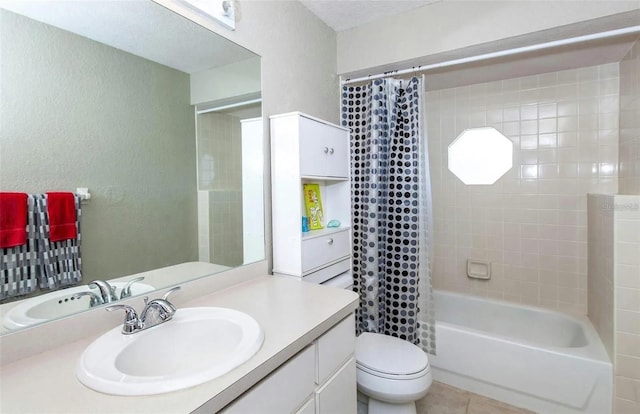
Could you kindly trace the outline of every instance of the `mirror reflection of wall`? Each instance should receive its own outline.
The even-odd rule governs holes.
[[[82,238],[83,286],[96,279],[109,280],[187,262],[200,262],[199,248],[198,185],[195,110],[206,102],[252,99],[260,98],[260,57],[220,36],[152,2],[62,2],[50,1],[31,6],[22,1],[0,8],[1,80],[0,120],[2,127],[0,138],[0,191],[39,193],[50,191],[74,191],[79,187],[88,187],[93,197],[82,208]],[[259,252],[250,256],[243,254],[242,214],[230,224],[230,230],[215,221],[219,215],[212,207],[209,212],[214,231],[241,231],[240,243],[228,244],[224,264],[200,266],[191,277],[200,277],[234,266],[264,259],[264,237]],[[190,275],[171,275],[164,273],[157,289],[188,280]],[[222,160],[238,158],[235,153],[223,153],[229,148],[212,146],[208,153]],[[256,213],[262,217],[263,186],[254,186],[257,201]],[[237,197],[244,198],[242,181],[236,180],[232,187]],[[259,102],[253,106],[252,118],[262,116]],[[263,152],[260,132],[260,157]]]
[[[264,222],[262,210],[263,181],[262,164],[263,152],[262,143],[260,58],[249,58],[195,73],[191,77],[191,102],[196,108],[196,128],[198,191],[198,260],[229,266],[235,266],[264,258]],[[247,234],[259,225],[260,244],[249,252],[247,248],[255,238]],[[243,122],[254,118],[259,124],[258,128],[243,128]],[[250,207],[250,203],[253,207],[253,215],[248,216],[243,212]],[[257,222],[244,220],[257,215],[261,219]],[[259,184],[248,185],[255,179]],[[254,171],[253,175],[247,175],[247,171]]]
[[[185,73],[52,26],[3,10],[1,29],[3,33],[2,52],[2,190],[35,193],[49,191],[73,191],[78,187],[87,187],[94,193],[91,202],[83,206],[82,227],[83,283],[96,279],[108,279],[181,262],[196,260],[195,177],[193,109],[189,101],[189,75]]]
[[[261,188],[262,152],[261,142],[262,128],[260,104],[252,101],[199,110],[197,119],[198,179],[199,241],[199,260],[230,266],[241,265],[251,253],[243,247],[251,240],[245,240],[251,228],[259,227],[264,229],[264,222],[252,223],[244,223],[245,211],[255,207],[255,201],[247,201],[247,196],[258,193],[259,188],[248,188],[252,178],[251,171],[258,171]],[[245,121],[250,120],[258,124],[257,128],[248,127]],[[251,156],[257,152],[258,157]]]

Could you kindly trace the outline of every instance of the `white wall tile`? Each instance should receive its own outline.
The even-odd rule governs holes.
[[[616,242],[615,246],[616,252],[616,264],[629,265],[640,267],[640,243]]]
[[[616,398],[614,404],[615,410],[615,414],[637,414],[640,410],[640,403],[620,398]]]
[[[640,290],[631,288],[617,287],[615,292],[616,302],[616,309],[640,312]]]
[[[631,401],[639,401],[640,396],[636,394],[637,380],[632,379],[624,377],[618,377],[616,381],[615,393],[617,397]]]
[[[640,241],[636,232],[640,229],[640,209],[635,206],[640,204],[640,196],[618,195],[607,205],[608,211],[614,217],[615,237],[612,243],[615,250],[615,342],[615,393],[617,397],[614,404],[616,414],[631,412],[640,412],[640,263],[635,263],[640,252]],[[625,262],[635,262],[630,264]]]
[[[634,288],[640,288],[640,267],[632,265],[616,264],[615,270],[616,280],[617,286],[623,287]]]
[[[640,358],[635,357],[631,356],[618,354],[616,357],[615,370],[615,375],[625,377],[627,378],[638,379],[638,373],[640,373]]]
[[[626,355],[636,357],[640,357],[640,335],[624,332],[617,331],[616,334],[616,350],[617,354],[622,355]],[[640,369],[635,374],[637,377],[640,373]]]
[[[618,79],[618,65],[614,64],[457,88],[428,95],[427,100],[438,100],[429,109],[429,119],[438,119],[441,127],[444,122],[449,128],[429,128],[429,148],[434,148],[433,142],[437,142],[439,150],[430,152],[434,193],[434,205],[445,206],[435,211],[452,222],[437,240],[434,286],[484,294],[491,290],[492,295],[515,301],[587,314],[587,232],[586,193],[603,190],[616,192],[617,134],[610,132],[600,133],[599,126],[616,127],[618,112],[615,83]],[[446,147],[464,128],[481,126],[491,122],[514,142],[514,168],[492,186],[466,187],[447,170]],[[505,279],[492,285],[467,279],[461,266],[452,266],[444,252],[453,250],[458,263],[463,263],[468,252],[496,259],[494,265],[502,268]]]
[[[620,143],[621,147],[619,165],[620,173],[620,194],[640,194],[640,99],[637,98],[640,94],[640,57],[637,52],[640,48],[640,41],[636,41],[634,46],[630,52],[620,64],[620,116],[619,120],[620,132]]]

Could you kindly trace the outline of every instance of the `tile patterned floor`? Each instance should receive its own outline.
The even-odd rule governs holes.
[[[416,402],[417,414],[535,414],[534,412],[520,408],[515,407],[489,398],[434,381],[427,395],[420,400]]]
[[[434,381],[427,395],[423,398],[416,402],[417,414],[535,414],[534,412],[516,407],[482,396],[441,383]],[[367,405],[359,401],[358,404],[358,414],[367,414]]]

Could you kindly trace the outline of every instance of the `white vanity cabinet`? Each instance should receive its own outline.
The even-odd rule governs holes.
[[[301,351],[221,411],[224,414],[285,414],[289,413],[304,414],[355,414],[357,410],[356,372],[354,355],[355,349],[355,329],[353,314],[340,322]]]
[[[300,112],[270,116],[271,140],[273,253],[273,274],[298,277],[306,281],[320,283],[342,273],[349,271],[351,266],[351,221],[349,167],[349,130]],[[306,215],[303,188],[304,183],[319,184],[325,228],[302,233],[301,218]],[[337,228],[326,228],[330,220],[337,220],[342,224]]]

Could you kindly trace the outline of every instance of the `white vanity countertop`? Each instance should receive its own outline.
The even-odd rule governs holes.
[[[219,378],[184,390],[151,396],[129,397],[107,395],[91,390],[80,383],[75,376],[76,363],[84,350],[97,336],[88,337],[56,349],[32,356],[3,366],[0,381],[0,411],[4,414],[39,413],[173,413],[214,413],[236,398],[335,324],[357,308],[357,295],[350,291],[327,287],[276,276],[264,276],[191,301],[179,307],[217,306],[237,309],[250,315],[260,323],[265,333],[265,340],[260,350],[244,364]]]

